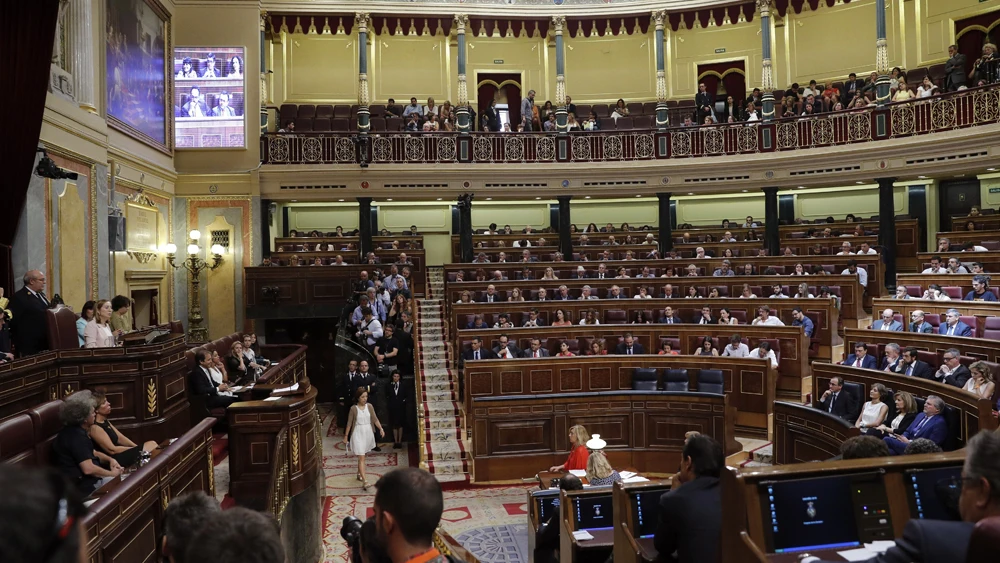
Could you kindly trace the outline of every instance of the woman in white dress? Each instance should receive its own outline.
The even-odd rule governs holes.
[[[882,400],[888,393],[884,385],[880,383],[876,383],[872,385],[870,393],[870,401],[865,403],[857,420],[855,426],[863,431],[869,428],[877,428],[883,424],[888,411],[888,407]]]
[[[112,310],[111,302],[107,300],[101,300],[96,303],[94,318],[88,322],[84,330],[85,348],[113,347],[117,345],[117,338],[122,334],[121,330],[113,331],[110,325],[110,319],[113,311]]]
[[[972,376],[967,382],[963,389],[966,391],[974,394],[981,398],[992,400],[995,389],[995,385],[991,371],[989,367],[985,362],[979,361],[972,363],[969,368]]]
[[[368,392],[360,386],[355,393],[355,405],[351,408],[345,432],[344,443],[348,445],[348,452],[358,456],[358,472],[357,479],[362,481],[364,490],[370,488],[366,478],[365,457],[368,452],[375,448],[377,444],[372,426],[374,424],[382,435],[384,432],[373,408],[368,402]]]

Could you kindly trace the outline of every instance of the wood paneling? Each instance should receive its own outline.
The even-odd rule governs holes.
[[[826,460],[839,455],[841,445],[848,437],[860,435],[860,430],[841,418],[807,405],[777,400],[774,404],[774,463],[779,464],[800,463]]]

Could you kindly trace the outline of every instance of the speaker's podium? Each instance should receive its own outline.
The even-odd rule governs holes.
[[[312,387],[307,377],[292,386],[266,385],[253,386],[251,399],[235,403],[226,410],[229,429],[230,493],[239,505],[258,510],[268,509],[280,514],[283,507],[300,495],[318,497],[321,490],[317,485],[321,480],[322,440],[319,417],[316,407],[317,389]]]

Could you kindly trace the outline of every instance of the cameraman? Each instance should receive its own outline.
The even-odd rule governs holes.
[[[418,468],[400,468],[385,474],[376,484],[377,491],[374,502],[374,516],[379,540],[392,563],[461,563],[460,559],[443,555],[433,546],[433,537],[443,511],[443,497],[440,485],[432,475]]]

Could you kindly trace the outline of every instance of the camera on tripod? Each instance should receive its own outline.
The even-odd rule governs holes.
[[[50,179],[61,179],[78,180],[78,174],[63,169],[56,165],[54,161],[48,156],[45,149],[39,148],[35,152],[41,152],[42,156],[37,165],[35,171],[38,176]]]

